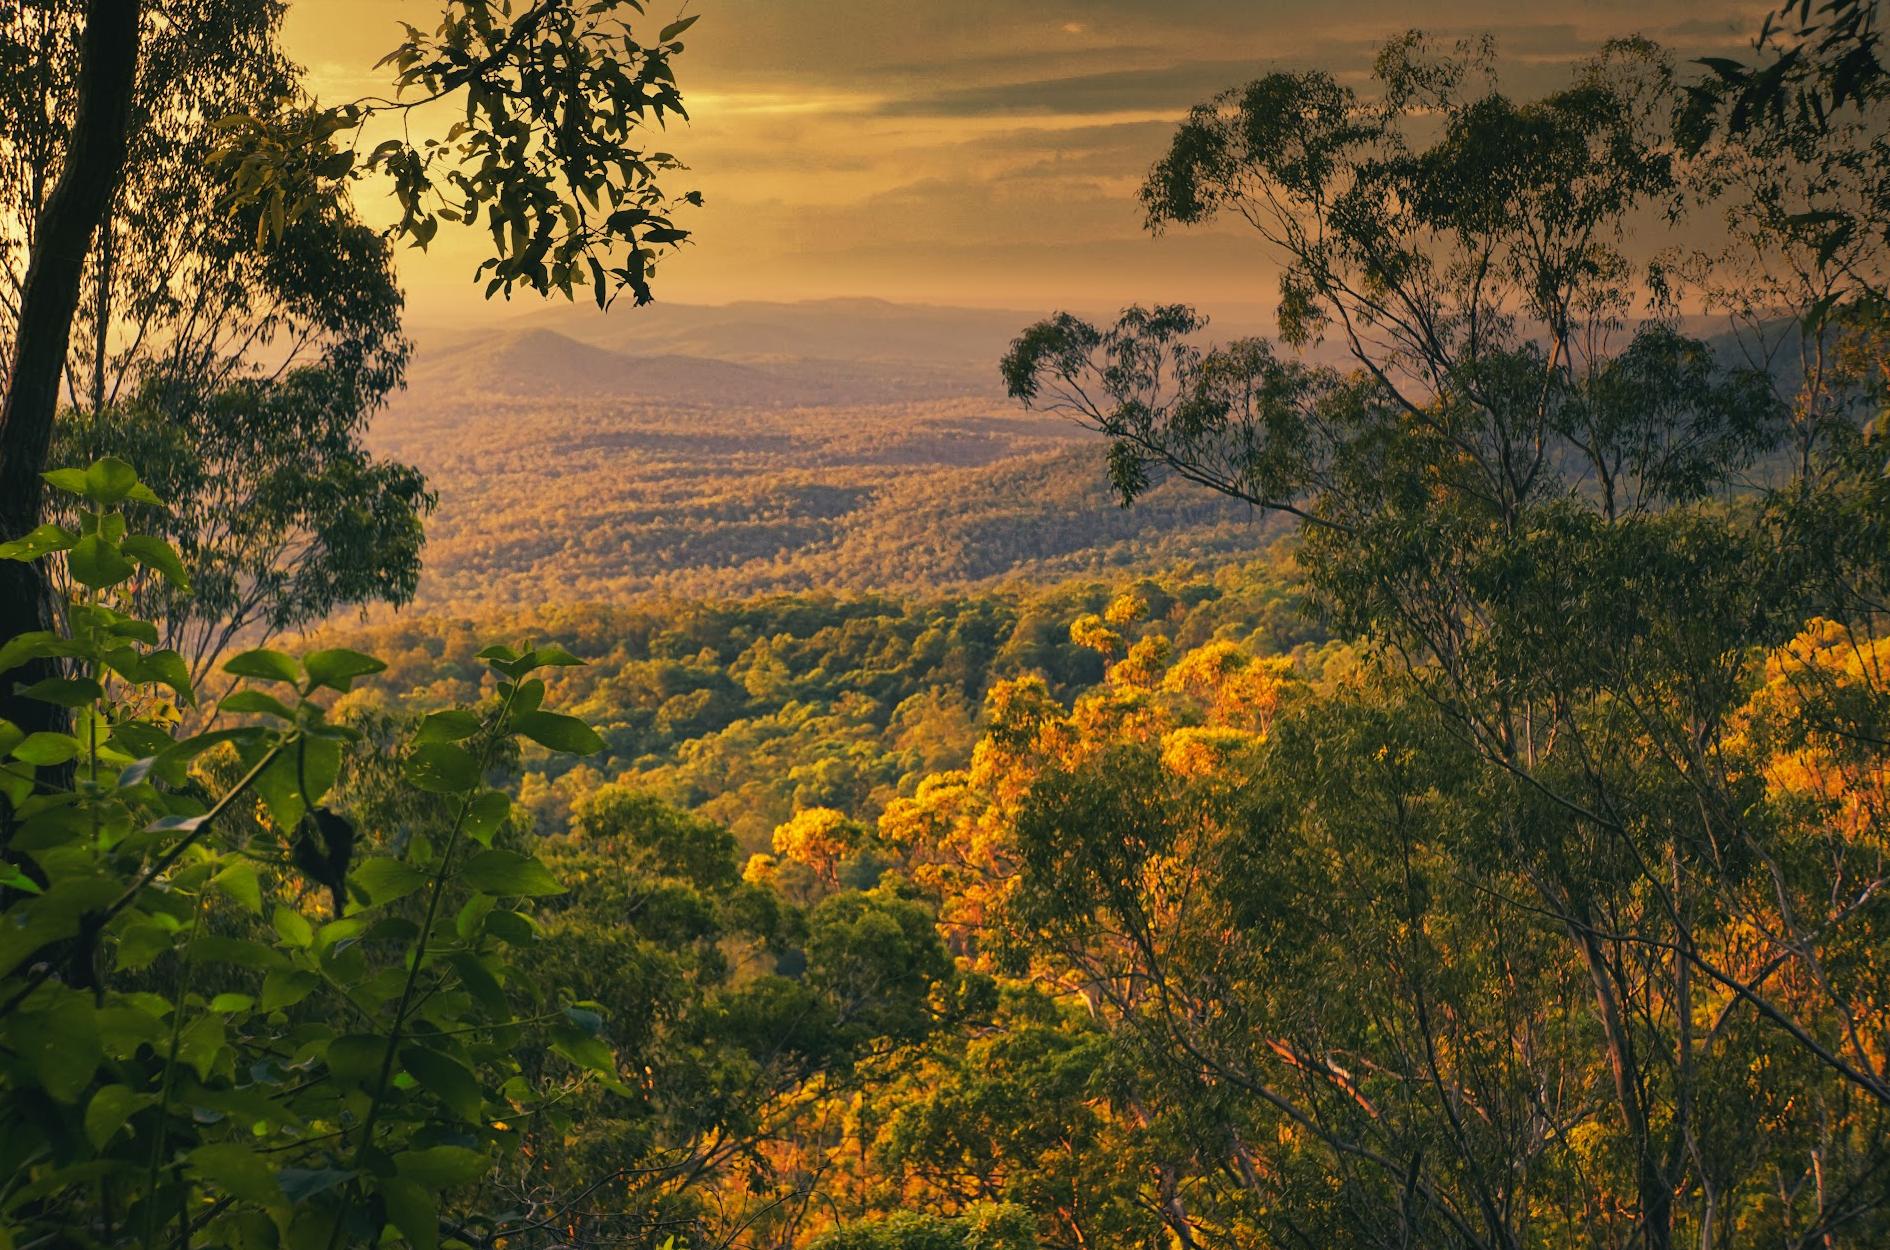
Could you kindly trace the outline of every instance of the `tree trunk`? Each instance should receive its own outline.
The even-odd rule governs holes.
[[[21,294],[15,349],[0,415],[0,539],[16,539],[41,521],[43,471],[50,442],[87,253],[122,175],[136,74],[140,28],[140,0],[89,0],[81,51],[77,114],[60,175],[41,215]],[[0,642],[49,624],[49,589],[40,565],[0,560]],[[29,731],[58,726],[60,713],[52,705],[18,698],[14,685],[46,675],[37,665],[0,675],[0,716]]]

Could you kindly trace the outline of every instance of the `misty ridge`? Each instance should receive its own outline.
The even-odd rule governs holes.
[[[661,592],[721,596],[808,589],[954,590],[1012,579],[1092,575],[1187,558],[1212,562],[1251,551],[1272,527],[1249,507],[1178,481],[1133,510],[1112,500],[1102,468],[1103,439],[1069,420],[1024,412],[1004,397],[996,364],[1031,313],[847,299],[702,307],[666,304],[601,318],[583,309],[555,308],[520,318],[515,328],[465,335],[420,332],[405,386],[375,420],[369,441],[377,452],[418,466],[439,492],[417,604],[423,609]]]
[[[650,592],[710,597],[801,590],[959,590],[1023,580],[1094,576],[1185,561],[1213,564],[1253,552],[1281,530],[1278,519],[1185,481],[1168,481],[1131,510],[1119,506],[1102,471],[1106,440],[1074,420],[1023,410],[1004,396],[996,364],[1033,313],[859,298],[699,306],[665,303],[601,318],[583,307],[548,307],[498,329],[459,333],[421,328],[405,384],[375,421],[368,441],[377,452],[419,467],[439,492],[417,602],[422,610],[541,603],[548,597],[611,598]],[[1695,315],[1675,318],[1675,328],[1705,341],[1722,368],[1766,371],[1781,396],[1798,386],[1800,345],[1791,319]],[[1260,306],[1239,306],[1192,337],[1198,347],[1278,333]],[[1317,343],[1295,357],[1347,372],[1357,366],[1342,341]],[[1634,333],[1630,323],[1611,336],[1616,349]]]

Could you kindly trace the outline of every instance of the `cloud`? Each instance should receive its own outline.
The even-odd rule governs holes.
[[[1249,80],[1264,68],[1251,60],[1199,60],[1146,69],[1128,69],[1006,83],[994,83],[936,91],[882,102],[874,111],[886,115],[942,116],[1114,114],[1172,108],[1177,114],[1226,88]]]

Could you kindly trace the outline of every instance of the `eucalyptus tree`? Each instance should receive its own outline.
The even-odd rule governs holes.
[[[1353,372],[1315,366],[1263,340],[1203,347],[1203,320],[1186,308],[1132,309],[1109,331],[1063,315],[1025,331],[1002,365],[1009,391],[1030,406],[1072,414],[1110,436],[1112,478],[1126,503],[1168,473],[1301,519],[1301,562],[1322,607],[1344,632],[1363,637],[1443,716],[1486,790],[1478,861],[1518,922],[1556,932],[1591,997],[1637,1244],[1668,1246],[1682,1227],[1710,1245],[1727,1232],[1725,1171],[1715,1163],[1707,1093],[1747,1025],[1821,1074],[1800,1100],[1857,1132],[1808,1150],[1801,1183],[1826,1186],[1796,1234],[1811,1239],[1847,1226],[1885,1161],[1881,1135],[1890,1093],[1877,971],[1890,934],[1868,903],[1890,880],[1872,833],[1830,815],[1839,798],[1781,773],[1777,753],[1881,741],[1876,655],[1881,487],[1863,468],[1859,423],[1830,417],[1849,401],[1782,403],[1763,375],[1720,367],[1710,347],[1642,315],[1643,292],[1665,293],[1634,237],[1686,205],[1693,187],[1674,126],[1681,94],[1665,54],[1639,40],[1613,44],[1559,93],[1519,103],[1498,91],[1485,49],[1435,55],[1411,38],[1387,47],[1368,95],[1322,73],[1275,73],[1193,110],[1142,189],[1153,229],[1235,215],[1253,228],[1281,264],[1280,335],[1289,350],[1332,335],[1350,352]],[[1418,1191],[1447,1186],[1438,1151],[1404,1156]],[[1760,711],[1754,656],[1771,654],[1769,673],[1795,693]],[[1465,1078],[1448,1095],[1486,1104],[1493,1094]],[[1842,621],[1842,641],[1817,643],[1825,613]],[[1779,729],[1816,707],[1819,731]],[[1792,484],[1767,494],[1754,483],[1783,472]]]
[[[158,0],[73,0],[23,11],[0,50],[18,96],[8,111],[27,133],[9,156],[20,223],[8,247],[23,271],[7,314],[9,368],[0,425],[0,533],[17,539],[41,521],[41,481],[61,397],[105,401],[128,344],[158,360],[165,349],[139,341],[139,324],[176,331],[164,346],[200,363],[229,361],[278,333],[277,349],[341,336],[293,292],[318,285],[323,265],[372,297],[386,257],[351,231],[345,193],[357,181],[384,182],[403,210],[392,234],[424,247],[445,221],[485,228],[493,247],[478,269],[488,294],[590,287],[601,306],[622,289],[645,302],[655,254],[687,237],[668,216],[677,198],[663,188],[677,159],[643,147],[642,132],[683,113],[670,62],[690,18],[647,32],[636,4],[546,0],[515,8],[492,0],[444,0],[435,30],[412,28],[387,58],[393,94],[328,108],[301,98],[272,41],[282,6],[265,1],[210,9]],[[221,239],[234,276],[215,267],[216,248],[199,254],[205,264],[167,268],[164,251],[178,198],[213,205],[248,227]],[[9,563],[0,603],[0,638],[41,626],[48,600],[38,565]],[[406,349],[395,331],[368,338],[358,356],[328,354],[371,391],[395,381]],[[375,120],[430,111],[458,114],[445,141],[398,137],[368,144]],[[48,708],[0,693],[0,713],[25,726],[48,721]],[[124,247],[143,248],[141,266],[125,271],[116,258]],[[69,46],[78,72],[67,79],[54,53]],[[102,224],[124,214],[135,241]],[[228,250],[242,236],[259,256]],[[332,228],[327,243],[295,236],[322,231]]]

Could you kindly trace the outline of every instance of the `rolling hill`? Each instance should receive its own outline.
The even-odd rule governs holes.
[[[423,608],[665,593],[723,595],[804,589],[937,589],[1245,553],[1264,537],[1245,509],[1182,483],[1166,486],[1126,512],[1107,493],[1100,440],[1069,422],[1024,412],[998,392],[995,360],[1030,314],[893,305],[875,301],[820,301],[804,305],[752,304],[710,309],[671,306],[602,318],[563,308],[538,313],[505,330],[475,336],[422,338],[405,391],[376,422],[370,441],[377,451],[419,464],[439,491],[419,603]]]

